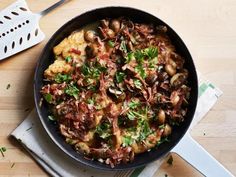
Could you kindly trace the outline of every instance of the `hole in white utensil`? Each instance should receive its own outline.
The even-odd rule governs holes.
[[[29,33],[27,37],[27,40],[29,40],[31,36],[30,33]]]
[[[19,24],[18,27],[21,28],[21,24]]]
[[[13,50],[15,46],[15,42],[13,40],[12,44],[12,48]]]
[[[2,33],[2,36],[5,36],[5,33]]]
[[[3,24],[2,20],[1,22],[0,20],[0,24]]]
[[[4,16],[5,19],[11,20],[12,19],[8,16]]]
[[[35,36],[39,35],[38,34],[38,29],[36,29],[35,32]]]
[[[5,46],[4,49],[4,53],[8,52],[7,51],[7,46]]]
[[[20,15],[16,12],[11,12],[12,14],[17,16]]]
[[[13,27],[11,30],[10,28],[10,32],[13,32],[14,31]]]
[[[22,36],[19,41],[20,46],[21,45],[23,41],[23,40]]]
[[[23,11],[27,11],[27,9],[23,7],[18,8]]]
[[[13,28],[16,30],[17,28],[18,27]]]
[[[27,25],[29,22],[29,20],[26,20]]]

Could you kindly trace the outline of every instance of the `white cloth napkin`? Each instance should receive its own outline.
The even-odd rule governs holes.
[[[66,177],[71,177],[75,176],[84,177],[119,177],[143,177],[152,176],[157,171],[161,164],[163,159],[151,163],[144,167],[139,168],[135,170],[123,171],[103,171],[88,167],[82,165],[77,162],[68,156],[59,148],[54,143],[46,133],[40,122],[37,114],[34,109],[26,118],[11,134],[11,135],[17,139],[34,158],[50,175],[57,177],[61,176]],[[223,92],[220,90],[207,80],[198,73],[199,79],[199,95],[198,104],[194,118],[190,128],[191,130],[195,124],[196,125],[211,108],[216,102],[218,98]]]

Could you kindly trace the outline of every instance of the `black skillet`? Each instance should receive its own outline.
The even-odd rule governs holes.
[[[43,126],[48,134],[55,143],[58,146],[68,155],[72,158],[81,163],[98,169],[111,170],[111,167],[108,165],[100,163],[96,161],[91,161],[84,158],[83,155],[76,153],[74,149],[70,145],[66,143],[64,139],[60,134],[57,125],[48,120],[48,107],[44,102],[40,108],[39,104],[41,97],[40,90],[43,84],[43,73],[46,68],[53,62],[53,47],[55,46],[66,37],[68,36],[74,31],[84,27],[85,25],[93,23],[101,19],[109,17],[110,18],[114,18],[122,16],[129,18],[135,22],[148,23],[152,23],[156,25],[163,25],[167,26],[168,30],[168,34],[172,42],[175,46],[178,53],[186,59],[185,67],[189,72],[189,86],[191,87],[191,91],[188,110],[185,120],[179,127],[174,127],[173,132],[170,137],[170,142],[167,142],[150,151],[136,156],[132,163],[124,164],[117,165],[113,170],[121,170],[135,168],[146,164],[158,159],[169,152],[174,148],[185,134],[188,129],[193,118],[197,102],[198,94],[198,83],[196,71],[192,58],[185,44],[184,43],[174,30],[161,20],[154,16],[145,12],[136,9],[125,7],[106,7],[104,8],[96,9],[85,13],[74,18],[61,27],[51,38],[45,47],[39,59],[35,73],[34,80],[34,92],[35,102],[38,114]]]

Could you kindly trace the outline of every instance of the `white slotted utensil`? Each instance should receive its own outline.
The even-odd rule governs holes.
[[[61,0],[45,10],[39,13],[32,13],[28,7],[25,0],[18,0],[0,12],[0,60],[4,59],[15,54],[33,46],[37,44],[42,41],[45,37],[44,33],[41,30],[39,26],[39,21],[41,17],[60,5],[70,0]]]

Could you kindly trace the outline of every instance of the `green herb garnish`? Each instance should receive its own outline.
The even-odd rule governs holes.
[[[132,100],[128,105],[131,109],[135,109],[141,105],[141,103],[135,100]]]
[[[146,48],[143,50],[144,55],[146,56],[150,59],[152,59],[158,56],[158,51],[157,47],[151,47],[153,46]]]
[[[11,86],[12,85],[8,84],[7,85],[6,89],[8,90]]]
[[[125,41],[121,41],[120,46],[120,48],[119,48],[122,52],[127,53],[127,49]]]
[[[132,137],[130,136],[125,136],[123,137],[122,138],[122,143],[123,147],[126,147],[132,145],[133,141]]]
[[[6,147],[1,147],[1,151],[4,152],[6,152]]]
[[[145,120],[141,120],[140,122],[139,120],[139,125],[137,125],[141,127],[140,137],[139,135],[139,141],[145,140],[152,132],[153,134],[153,132],[149,126],[148,122]]]
[[[77,100],[78,98],[79,89],[74,85],[68,85],[65,89],[65,93],[68,95],[75,97]]]
[[[127,114],[128,119],[131,120],[133,120],[137,117],[136,116],[133,111],[129,111]]]
[[[126,62],[125,60],[125,63],[129,63],[131,60],[135,59],[134,54],[133,52],[129,52],[125,58]]]
[[[72,79],[71,76],[70,76],[66,74],[64,74],[58,73],[55,77],[55,81],[58,83],[68,82],[69,81]]]
[[[94,98],[89,98],[87,101],[88,104],[93,105],[95,104],[95,102]]]
[[[164,129],[165,128],[165,124],[163,124],[158,127],[160,129]]]
[[[142,84],[140,80],[138,79],[134,79],[134,84],[136,88],[141,89],[142,89]]]
[[[101,123],[101,124],[97,126],[95,131],[99,136],[100,137],[104,139],[105,139],[111,136],[112,134],[111,129],[111,125],[105,122]]]
[[[69,56],[65,58],[65,60],[67,63],[71,62],[72,58]]]
[[[162,139],[157,142],[157,146],[165,142],[169,142],[169,139],[166,137],[162,138],[160,138]]]
[[[6,152],[6,148],[5,147],[1,147],[0,150],[1,153],[4,158],[4,152]]]
[[[52,101],[52,95],[49,93],[43,95],[45,100],[49,103],[53,102]]]
[[[137,50],[134,52],[134,56],[136,60],[139,64],[142,64],[144,60],[144,55],[142,51],[141,50]]]
[[[98,79],[100,75],[102,72],[106,72],[107,70],[107,68],[102,66],[99,64],[95,64],[95,66],[88,66],[87,64],[83,64],[85,65],[82,65],[80,69],[81,69],[82,74],[86,77],[88,77],[92,79]]]
[[[143,80],[144,78],[145,80],[146,76],[147,76],[143,66],[141,65],[137,65],[135,68],[135,72],[139,74]]]
[[[121,83],[124,79],[125,77],[125,73],[121,72],[116,72],[116,75],[115,75],[117,83]]]
[[[113,41],[109,40],[108,43],[109,47],[113,48],[115,45],[115,43]]]
[[[15,165],[15,164],[14,162],[11,166],[12,169]]]

